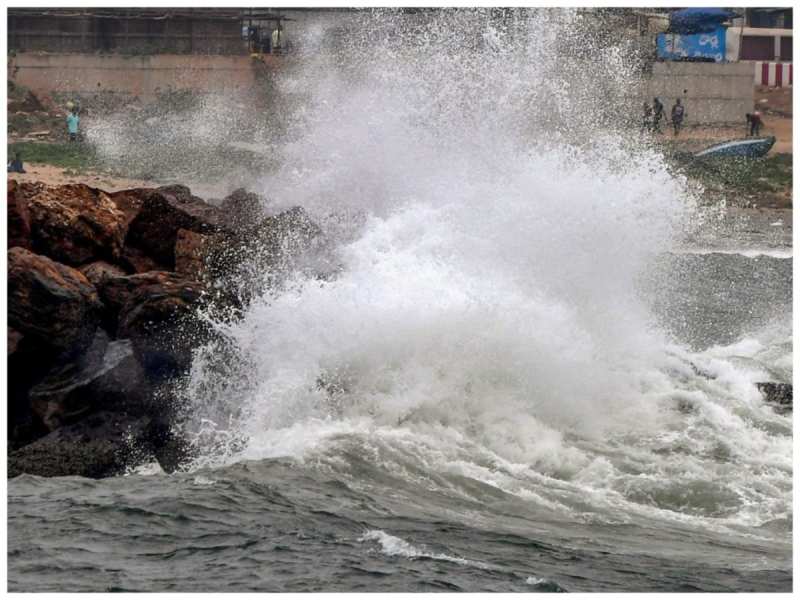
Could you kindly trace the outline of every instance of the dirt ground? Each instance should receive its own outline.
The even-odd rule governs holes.
[[[793,87],[772,88],[765,86],[756,86],[754,90],[754,102],[758,109],[768,115],[771,114],[788,117],[792,117],[792,107]]]
[[[103,174],[86,173],[76,174],[69,174],[62,168],[44,164],[30,163],[24,163],[26,173],[22,174],[16,173],[7,173],[8,178],[23,182],[40,182],[51,185],[59,185],[71,183],[81,183],[108,191],[115,191],[138,187],[154,187],[161,184],[142,180],[111,177]]]
[[[106,174],[90,172],[75,173],[63,168],[46,164],[24,162],[25,174],[7,173],[8,179],[14,179],[20,182],[40,182],[50,185],[77,184],[84,184],[110,192],[133,188],[146,187],[153,188],[174,183],[182,183],[186,186],[186,182],[145,180],[111,176]],[[191,192],[213,204],[217,203],[231,191],[228,186],[190,185]]]
[[[745,137],[747,132],[744,124],[740,127],[703,127],[687,128],[681,132],[678,139],[685,142],[686,149],[692,151],[699,150],[709,145],[723,141]],[[793,153],[792,118],[766,114],[762,114],[763,126],[760,136],[776,136],[776,142],[769,154]],[[671,130],[662,134],[665,139],[673,140]]]
[[[770,88],[763,86],[755,86],[753,95],[754,107],[761,112],[764,125],[761,131],[761,136],[776,136],[776,142],[769,155],[789,153],[793,154],[792,88]],[[743,114],[741,127],[693,127],[682,130],[678,138],[678,145],[687,151],[696,151],[719,142],[745,137],[748,132]],[[667,122],[663,127],[661,138],[664,142],[671,142],[675,139]]]

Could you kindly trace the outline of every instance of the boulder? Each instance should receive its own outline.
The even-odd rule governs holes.
[[[46,186],[28,200],[27,207],[30,217],[32,248],[37,252],[60,262],[73,266],[78,266],[100,259],[114,261],[119,257],[125,236],[124,215],[105,192],[82,184],[70,184],[59,186]]]
[[[146,404],[150,392],[141,367],[134,357],[131,341],[127,340],[112,341],[101,329],[95,336],[92,344],[84,354],[69,363],[57,366],[29,391],[29,397],[32,410],[42,422],[48,431],[52,431],[89,413],[108,410],[140,416],[146,414]]]
[[[28,198],[36,189],[40,188],[42,184],[18,184],[16,180],[9,179],[7,186],[7,211],[8,237],[7,248],[18,246],[23,248],[31,249],[31,234],[30,215],[28,209]]]
[[[19,345],[23,338],[22,334],[9,326],[7,329],[7,357],[13,354],[18,350]]]
[[[65,353],[73,355],[79,353],[91,343],[100,318],[102,306],[94,287],[83,274],[74,269],[16,246],[8,251],[8,325],[35,344],[46,354],[52,355]]]
[[[252,245],[275,266],[279,266],[283,262],[288,261],[310,248],[312,244],[321,234],[321,230],[317,224],[312,221],[302,207],[295,207],[284,212],[264,219],[254,228],[248,231],[247,237]]]
[[[116,205],[118,209],[122,211],[124,215],[124,219],[126,228],[130,225],[131,221],[137,216],[145,200],[154,190],[151,188],[134,188],[110,193],[109,196]]]
[[[125,215],[126,232],[132,222],[138,215],[147,198],[158,191],[153,188],[134,188],[120,191],[110,194],[111,198]],[[119,263],[130,273],[141,273],[159,270],[168,270],[167,266],[159,262],[143,250],[128,243],[126,233],[126,242],[121,252]],[[132,239],[137,242],[137,237],[135,233]]]
[[[203,279],[206,273],[206,267],[211,259],[214,248],[220,244],[221,234],[206,235],[181,228],[177,233],[175,248],[175,271],[181,275],[198,281]]]
[[[788,383],[764,382],[758,382],[756,385],[766,402],[779,405],[783,407],[792,407],[793,403],[793,385]]]
[[[168,270],[164,265],[160,264],[154,259],[138,248],[126,245],[123,248],[119,263],[124,266],[127,271],[131,273],[143,273],[151,271],[164,271]]]
[[[119,315],[118,337],[131,338],[134,352],[151,381],[159,381],[184,374],[191,365],[192,351],[206,339],[206,327],[196,314],[204,295],[204,289],[201,283],[181,278],[173,273],[150,273],[127,277],[125,281],[110,280],[104,288],[104,297],[113,298],[115,303],[124,300]]]
[[[6,365],[9,373],[7,389],[6,413],[8,419],[7,440],[11,449],[19,447],[47,433],[47,431],[38,419],[32,413],[28,396],[30,388],[45,375],[55,360],[43,353],[37,345],[17,331],[8,327],[8,349]]]
[[[130,223],[126,240],[126,245],[138,248],[155,261],[171,270],[175,268],[175,245],[179,229],[183,229],[202,234],[210,234],[224,229],[221,211],[217,208],[190,194],[185,186],[171,186],[151,191],[146,197],[138,213]]]
[[[132,298],[137,290],[143,289],[156,293],[177,289],[187,278],[173,272],[161,271],[150,271],[148,272],[129,275],[106,277],[97,288],[101,300],[111,312],[118,315]]]
[[[244,188],[239,188],[223,199],[220,206],[227,226],[235,231],[243,231],[255,226],[266,216],[264,208],[266,204],[266,200],[262,197],[254,193],[246,191]]]
[[[123,474],[127,468],[147,462],[153,455],[158,436],[164,435],[149,417],[134,417],[121,413],[102,412],[90,416],[79,422],[56,430],[30,444],[9,453],[8,460],[8,477],[14,477],[24,473],[46,477],[65,476],[78,476],[92,478],[100,478]]]
[[[113,277],[124,277],[127,273],[121,268],[103,261],[96,261],[77,269],[99,290],[104,281]]]

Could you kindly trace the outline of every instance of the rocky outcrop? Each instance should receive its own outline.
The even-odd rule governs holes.
[[[215,249],[224,243],[224,236],[220,234],[205,235],[188,230],[180,229],[177,234],[174,250],[175,256],[175,271],[179,274],[197,280],[201,280],[206,276],[207,266],[213,262]]]
[[[31,191],[29,186],[24,187],[19,185],[16,180],[10,179],[7,185],[7,210],[8,238],[7,247],[22,247],[28,249],[31,247],[31,236],[30,215],[27,206],[26,187],[29,193]]]
[[[145,406],[149,392],[143,369],[135,358],[130,340],[111,341],[105,332],[99,331],[88,351],[76,359],[54,369],[29,391],[31,408],[48,430],[52,431],[87,414],[104,410],[110,410],[138,415],[146,414]]]
[[[119,474],[132,465],[155,459],[168,471],[175,470],[192,450],[173,425],[180,420],[183,400],[177,387],[190,368],[194,350],[214,337],[204,315],[215,312],[233,320],[246,300],[242,283],[250,277],[269,287],[273,273],[285,273],[323,237],[319,229],[300,208],[264,218],[261,198],[239,190],[225,200],[228,214],[196,197],[184,186],[126,190],[112,194],[82,185],[53,186],[9,183],[9,234],[17,245],[8,250],[8,426],[9,474],[106,476]]]
[[[259,250],[276,265],[297,256],[307,250],[311,245],[321,234],[321,229],[310,218],[302,208],[297,207],[276,215],[265,218],[253,228],[247,231],[247,237],[252,245]]]
[[[78,269],[92,284],[98,290],[106,280],[110,278],[126,276],[126,272],[121,268],[104,261],[95,261]]]
[[[30,218],[31,247],[37,252],[68,265],[79,266],[98,259],[114,261],[119,257],[126,233],[125,215],[105,192],[80,184],[59,186],[46,186],[27,200],[27,208]]]
[[[62,427],[28,445],[8,454],[8,474],[10,478],[25,473],[47,477],[72,475],[93,478],[99,478],[122,474],[128,468],[148,461],[159,444],[158,437],[163,434],[150,417],[132,417],[123,413],[99,412],[78,423]]]
[[[137,248],[126,245],[123,249],[120,259],[120,263],[128,272],[135,273],[143,273],[151,271],[165,271],[169,269],[166,266],[158,262],[143,251]]]
[[[764,382],[760,382],[755,384],[767,403],[778,405],[783,408],[791,408],[793,404],[793,385],[788,383]]]
[[[152,191],[146,196],[138,213],[130,223],[127,236],[126,244],[139,249],[159,264],[164,265],[170,270],[175,268],[175,247],[178,231],[182,229],[203,234],[215,233],[224,229],[222,216],[219,209],[188,193],[188,189],[181,186],[171,186],[171,188],[161,188]]]
[[[187,282],[186,278],[177,273],[164,271],[150,271],[143,273],[130,275],[107,277],[97,287],[100,297],[106,308],[109,325],[108,330],[117,335],[120,316],[129,313],[133,306],[129,304],[138,293],[138,297],[149,295],[168,295],[179,290],[183,284]],[[189,283],[194,288],[200,285],[196,282]]]
[[[242,188],[239,188],[223,199],[220,206],[225,223],[229,228],[235,231],[244,231],[255,226],[266,216],[265,211],[266,200],[255,193],[249,192]]]
[[[8,325],[33,342],[47,354],[77,354],[89,346],[99,321],[102,307],[95,288],[83,274],[72,268],[21,248],[12,248],[8,253]]]
[[[119,191],[108,194],[119,210],[123,211],[126,229],[130,224],[132,220],[137,216],[145,200],[154,190],[150,188],[134,188]]]
[[[145,282],[131,291],[120,311],[119,318],[118,336],[131,339],[135,354],[150,378],[155,381],[177,376],[186,371],[191,364],[192,350],[204,342],[206,333],[201,321],[195,317],[203,295],[203,286],[198,282],[177,278],[169,274],[161,274],[160,278]]]

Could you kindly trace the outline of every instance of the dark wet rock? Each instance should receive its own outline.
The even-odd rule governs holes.
[[[18,184],[16,180],[10,179],[7,185],[7,216],[8,234],[7,247],[22,247],[31,250],[31,235],[30,216],[28,208],[28,198],[37,192],[43,186],[39,184],[30,184],[26,183]]]
[[[126,229],[138,214],[142,207],[146,198],[154,191],[152,188],[133,188],[110,193],[109,196],[116,205],[118,209],[122,211],[124,215],[124,220]]]
[[[218,255],[217,249],[225,243],[225,236],[221,234],[214,234],[206,235],[183,229],[180,229],[177,234],[175,249],[175,271],[180,275],[199,281],[204,279],[209,272],[209,268],[213,265],[214,258]]]
[[[22,334],[12,328],[8,327],[7,330],[7,355],[11,355],[15,353],[19,345],[23,338]]]
[[[113,318],[112,322],[116,324],[109,330],[116,333],[119,315],[138,291],[145,295],[150,294],[157,295],[171,292],[179,289],[188,279],[174,272],[160,271],[150,271],[142,273],[107,278],[102,281],[98,288],[100,298]]]
[[[183,204],[201,202],[199,203],[204,203],[203,199],[192,194],[189,187],[181,184],[171,184],[155,188],[160,193],[166,195]]]
[[[150,391],[142,368],[134,356],[131,342],[127,340],[111,341],[105,332],[98,331],[89,350],[73,361],[56,367],[29,391],[29,396],[32,410],[42,422],[48,431],[52,431],[89,413],[105,410],[124,412],[135,415],[146,414],[146,404]]]
[[[126,233],[125,216],[105,192],[82,184],[72,184],[59,186],[45,186],[28,200],[27,209],[30,216],[32,247],[35,251],[65,264],[76,266],[103,259],[113,262],[119,257]]]
[[[127,468],[146,462],[153,454],[160,442],[158,438],[164,435],[162,426],[154,425],[154,420],[148,417],[134,417],[121,413],[101,412],[89,416],[79,422],[58,429],[32,443],[9,453],[8,460],[8,476],[13,477],[25,473],[46,477],[65,476],[79,476],[91,478],[100,478],[123,474]]]
[[[205,326],[196,316],[196,311],[199,307],[204,293],[203,285],[196,281],[182,279],[171,273],[132,275],[116,289],[117,298],[125,299],[119,315],[118,337],[130,338],[136,355],[149,378],[156,381],[181,375],[187,371],[191,363],[192,351],[203,342],[207,333]],[[125,289],[125,283],[130,284],[132,278],[140,278],[133,289]],[[103,291],[107,296],[108,283]],[[110,282],[112,286],[118,282]]]
[[[127,190],[109,195],[85,186],[8,185],[20,201],[15,236],[25,242],[25,213],[32,205],[30,237],[32,247],[44,247],[80,271],[17,246],[9,251],[9,382],[8,395],[10,474],[107,476],[120,473],[125,467],[155,457],[166,471],[175,470],[192,452],[191,444],[175,432],[186,400],[175,385],[190,369],[194,350],[215,337],[202,316],[208,310],[232,319],[241,307],[240,285],[269,286],[304,263],[324,239],[319,228],[300,207],[265,218],[262,198],[240,190],[225,199],[223,211],[192,195],[185,186]]]
[[[239,250],[246,268],[262,274],[259,276],[235,274],[238,279],[250,280],[257,284],[276,285],[284,275],[302,267],[304,261],[312,249],[324,242],[321,230],[301,207],[296,207],[279,214],[265,218],[255,227],[250,229],[241,236],[242,242]],[[257,293],[264,292],[260,288]]]
[[[175,268],[175,245],[179,229],[183,229],[203,234],[210,234],[224,229],[222,215],[219,209],[188,193],[188,189],[181,186],[170,186],[182,188],[169,192],[162,188],[150,192],[146,197],[137,215],[130,223],[126,240],[126,245],[138,248],[155,261],[171,270]]]
[[[793,403],[793,385],[788,383],[764,382],[758,382],[756,385],[766,402],[783,406],[784,407],[791,407]]]
[[[165,266],[159,263],[140,249],[126,245],[123,248],[119,263],[130,273],[143,273],[151,271],[164,271],[168,270]]]
[[[100,319],[102,306],[94,287],[83,274],[72,268],[21,248],[12,248],[8,253],[8,324],[47,354],[78,353],[87,347],[91,342]]]
[[[282,213],[265,218],[255,227],[248,231],[248,238],[274,263],[279,263],[301,253],[310,247],[313,241],[321,235],[321,229],[307,214],[303,208],[295,207]]]
[[[246,191],[244,188],[239,188],[223,199],[221,203],[221,208],[226,224],[235,231],[242,231],[254,227],[266,216],[265,211],[266,200],[262,197],[254,193]]]
[[[119,267],[104,261],[96,261],[83,266],[78,269],[98,290],[108,278],[125,276],[127,273]]]
[[[56,357],[43,351],[39,345],[12,328],[8,328],[8,352],[6,365],[9,373],[7,389],[7,438],[10,448],[13,449],[30,442],[48,432],[31,411],[28,395],[30,388],[43,377],[56,361]]]

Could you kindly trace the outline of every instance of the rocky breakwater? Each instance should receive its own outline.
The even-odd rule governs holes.
[[[235,320],[259,285],[277,285],[281,275],[323,240],[320,229],[298,208],[268,216],[263,199],[239,189],[217,207],[195,196],[184,186],[134,189],[110,193],[84,185],[51,186],[8,181],[8,473],[11,477],[24,473],[46,476],[106,477],[156,459],[166,471],[176,470],[192,451],[192,443],[181,427],[184,409],[180,383],[190,367],[194,350],[217,335],[202,316],[212,310]],[[244,277],[253,272],[269,273],[271,277]]]

